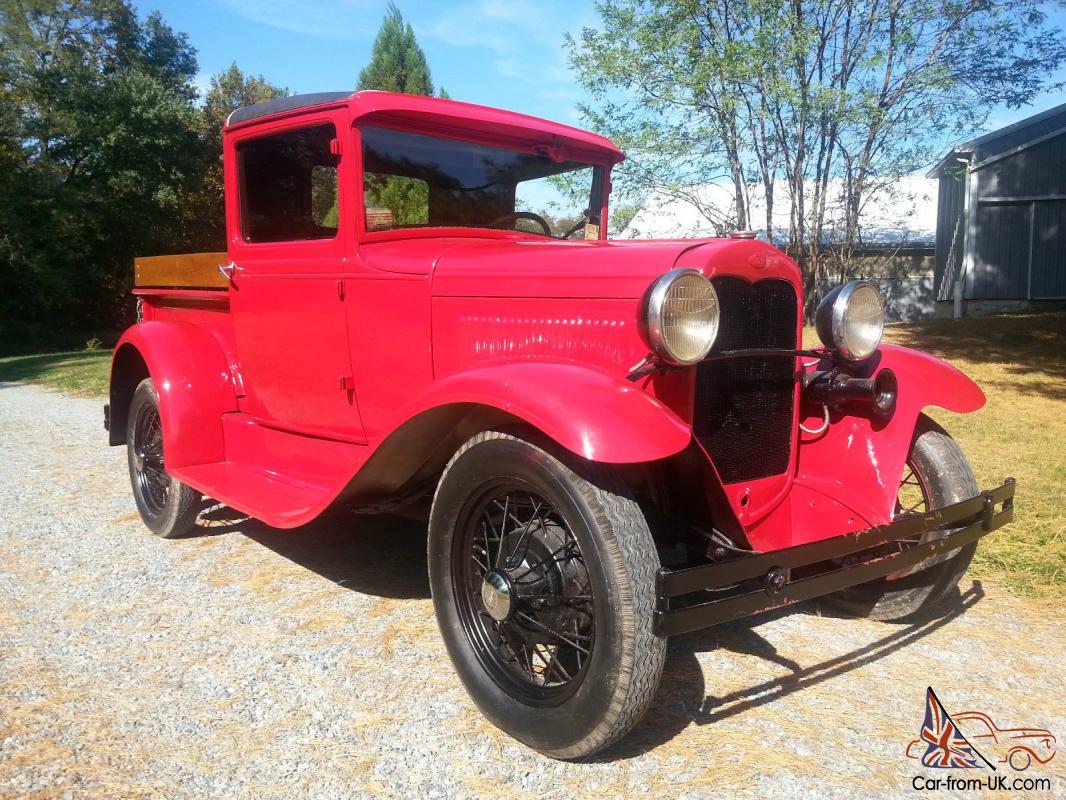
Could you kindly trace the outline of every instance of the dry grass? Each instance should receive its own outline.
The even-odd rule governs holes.
[[[1014,476],[1019,483],[1016,505],[1016,521],[999,535],[986,538],[979,548],[970,574],[1003,583],[1024,594],[1054,597],[1066,594],[1066,441],[1066,313],[932,321],[889,326],[886,338],[895,343],[922,349],[948,361],[972,377],[986,391],[987,405],[977,413],[960,415],[934,408],[930,415],[957,439],[972,464],[981,487],[998,485],[1004,477]]]

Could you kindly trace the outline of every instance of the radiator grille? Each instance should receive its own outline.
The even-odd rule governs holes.
[[[695,436],[709,453],[724,483],[735,483],[784,473],[789,468],[794,397],[795,359],[772,357],[739,359],[698,364],[697,370],[693,426]],[[796,348],[797,297],[791,285],[781,280],[771,279],[752,284],[735,277],[716,277],[712,282],[718,294],[721,311],[720,329],[712,354],[730,350],[767,347],[787,349]]]

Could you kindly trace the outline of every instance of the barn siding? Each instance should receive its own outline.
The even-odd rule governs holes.
[[[1066,200],[1034,204],[1035,211],[1032,261],[1032,285],[1031,296],[1035,299],[1059,299],[1066,298]]]
[[[966,263],[965,300],[1021,302],[1066,299],[1066,105],[961,146],[938,166],[939,189],[935,281],[937,302],[953,300],[955,269]],[[959,265],[946,263],[956,222],[969,214],[971,236],[959,236],[955,247]],[[968,171],[969,180],[956,177],[960,163]]]
[[[954,279],[962,262],[964,232],[961,227],[961,221],[965,191],[965,175],[952,171],[940,173],[939,180],[935,260],[934,265],[934,286],[935,298],[943,300],[950,299],[953,293]],[[952,257],[951,264],[947,264],[949,253]],[[950,247],[956,238],[954,250]]]
[[[1023,121],[1017,127],[1011,126],[975,140],[974,155],[975,164],[994,156],[1008,151],[1060,130],[1066,128],[1066,104],[1045,114],[1038,115],[1032,119]]]
[[[968,276],[966,295],[968,299],[1026,299],[1028,290],[1028,278],[1030,222],[1031,204],[985,204],[978,202],[976,225],[977,230],[972,271]]]
[[[983,198],[992,196],[1001,197],[1029,197],[1053,195],[1066,195],[1066,133],[983,166],[978,162],[976,166],[979,196]]]

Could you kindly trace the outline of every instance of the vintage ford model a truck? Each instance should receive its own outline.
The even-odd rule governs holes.
[[[821,348],[802,348],[801,274],[780,250],[743,234],[713,240],[611,241],[605,236],[612,167],[624,157],[609,140],[560,124],[453,101],[363,91],[288,97],[235,111],[224,126],[227,252],[139,259],[135,284],[140,316],[115,348],[106,421],[112,445],[127,445],[134,499],[147,527],[163,537],[181,536],[194,527],[202,494],[279,528],[298,528],[335,503],[376,510],[429,499],[429,580],[442,635],[462,681],[486,716],[514,737],[555,758],[584,757],[620,738],[638,721],[657,689],[668,636],[820,595],[847,613],[901,620],[935,605],[961,579],[980,537],[1012,519],[1013,480],[981,493],[960,448],[922,410],[930,405],[967,413],[983,406],[983,393],[967,376],[929,355],[881,343],[883,305],[875,287],[856,281],[831,291],[817,311]]]

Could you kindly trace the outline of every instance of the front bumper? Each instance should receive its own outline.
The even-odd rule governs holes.
[[[1008,478],[1002,485],[961,502],[923,514],[909,515],[889,524],[771,552],[746,555],[716,563],[674,571],[660,569],[657,575],[656,629],[661,636],[684,633],[827,594],[890,575],[939,554],[967,546],[1013,520],[1014,479]],[[948,535],[887,554],[876,549],[901,540],[914,538],[931,531],[952,531]]]

